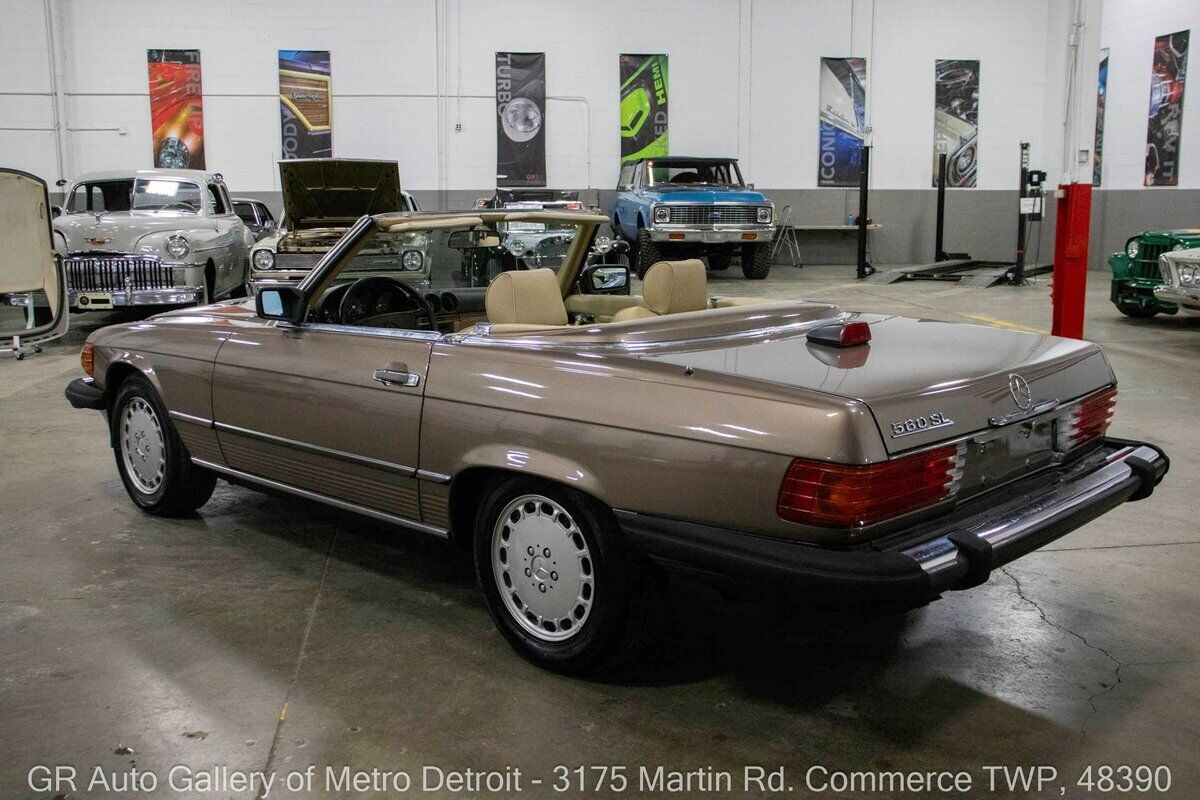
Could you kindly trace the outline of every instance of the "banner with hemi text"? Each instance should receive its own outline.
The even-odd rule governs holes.
[[[668,57],[664,54],[641,55],[637,54],[621,54],[619,58],[620,82],[621,163],[669,154],[668,115]]]

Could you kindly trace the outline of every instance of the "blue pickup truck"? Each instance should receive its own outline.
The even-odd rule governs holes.
[[[725,270],[739,257],[744,275],[750,279],[764,279],[770,271],[771,244],[774,231],[774,206],[767,198],[744,183],[735,158],[661,157],[633,160],[622,165],[617,194],[610,213],[613,231],[631,244],[633,262],[640,278],[652,264],[665,258],[706,257],[709,269]]]

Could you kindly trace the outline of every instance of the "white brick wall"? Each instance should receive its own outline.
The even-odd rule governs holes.
[[[109,130],[71,132],[69,148],[73,174],[95,169],[150,166],[146,48],[199,48],[202,52],[207,160],[237,190],[276,190],[279,146],[276,53],[282,47],[332,50],[334,95],[334,146],[336,155],[397,158],[406,184],[418,191],[439,188],[437,30],[447,28],[446,89],[465,95],[445,102],[444,189],[483,188],[493,183],[495,146],[492,64],[496,49],[546,51],[548,95],[582,97],[584,102],[550,101],[547,118],[549,183],[607,188],[615,184],[618,148],[618,52],[666,52],[670,55],[672,152],[739,155],[749,179],[767,188],[812,188],[816,183],[818,74],[820,56],[868,56],[871,121],[875,130],[874,187],[888,190],[930,186],[935,58],[979,58],[982,62],[980,186],[985,189],[1015,189],[1018,140],[1034,142],[1034,163],[1056,172],[1061,99],[1061,64],[1069,2],[1064,0],[612,0],[601,3],[525,0],[501,3],[478,0],[224,0],[175,6],[156,0],[62,0],[65,29],[69,126],[73,128],[126,128],[126,136]],[[0,128],[51,126],[49,87],[42,0],[0,0]],[[46,131],[0,131],[0,162],[56,179],[54,141]],[[1112,137],[1105,145],[1114,170],[1121,159],[1118,114],[1110,110]],[[1145,62],[1134,69],[1141,86],[1148,81],[1148,43]]]
[[[1154,40],[1157,36],[1187,29],[1191,30],[1189,71],[1195,74],[1195,65],[1200,63],[1200,0],[1106,0],[1101,30],[1101,47],[1110,49],[1103,149],[1102,189],[1134,189],[1143,187],[1147,128]],[[1179,171],[1179,188],[1200,189],[1200,89],[1193,79],[1186,83]],[[1165,187],[1155,187],[1153,191],[1171,191]]]

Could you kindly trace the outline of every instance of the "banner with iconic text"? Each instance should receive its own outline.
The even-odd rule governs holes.
[[[153,156],[154,167],[205,169],[200,54],[200,50],[165,50],[151,49],[147,51]]]
[[[937,187],[939,156],[944,153],[947,157],[946,186],[962,188],[977,186],[978,146],[978,119],[980,64],[979,60],[936,60],[935,65],[935,111],[932,185]]]
[[[545,53],[495,52],[495,88],[497,119],[497,155],[496,186],[501,187],[533,187],[546,185],[546,140],[545,119],[546,100]]]
[[[664,54],[641,55],[637,54],[621,54],[619,58],[620,86],[621,163],[669,154],[668,113],[669,82],[668,77],[668,57]]]
[[[332,107],[331,62],[329,51],[313,51],[279,50],[278,55],[282,158],[332,158]]]
[[[858,186],[861,172],[861,155],[866,136],[865,105],[866,60],[862,58],[825,58],[820,59],[820,90],[818,186],[837,187]]]
[[[1156,37],[1152,66],[1144,181],[1145,186],[1173,186],[1178,184],[1179,156],[1183,105],[1190,29]]]

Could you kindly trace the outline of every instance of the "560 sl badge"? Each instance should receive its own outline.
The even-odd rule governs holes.
[[[949,418],[944,414],[939,412],[935,412],[930,414],[907,419],[891,423],[891,438],[897,438],[953,425],[954,421]]]

